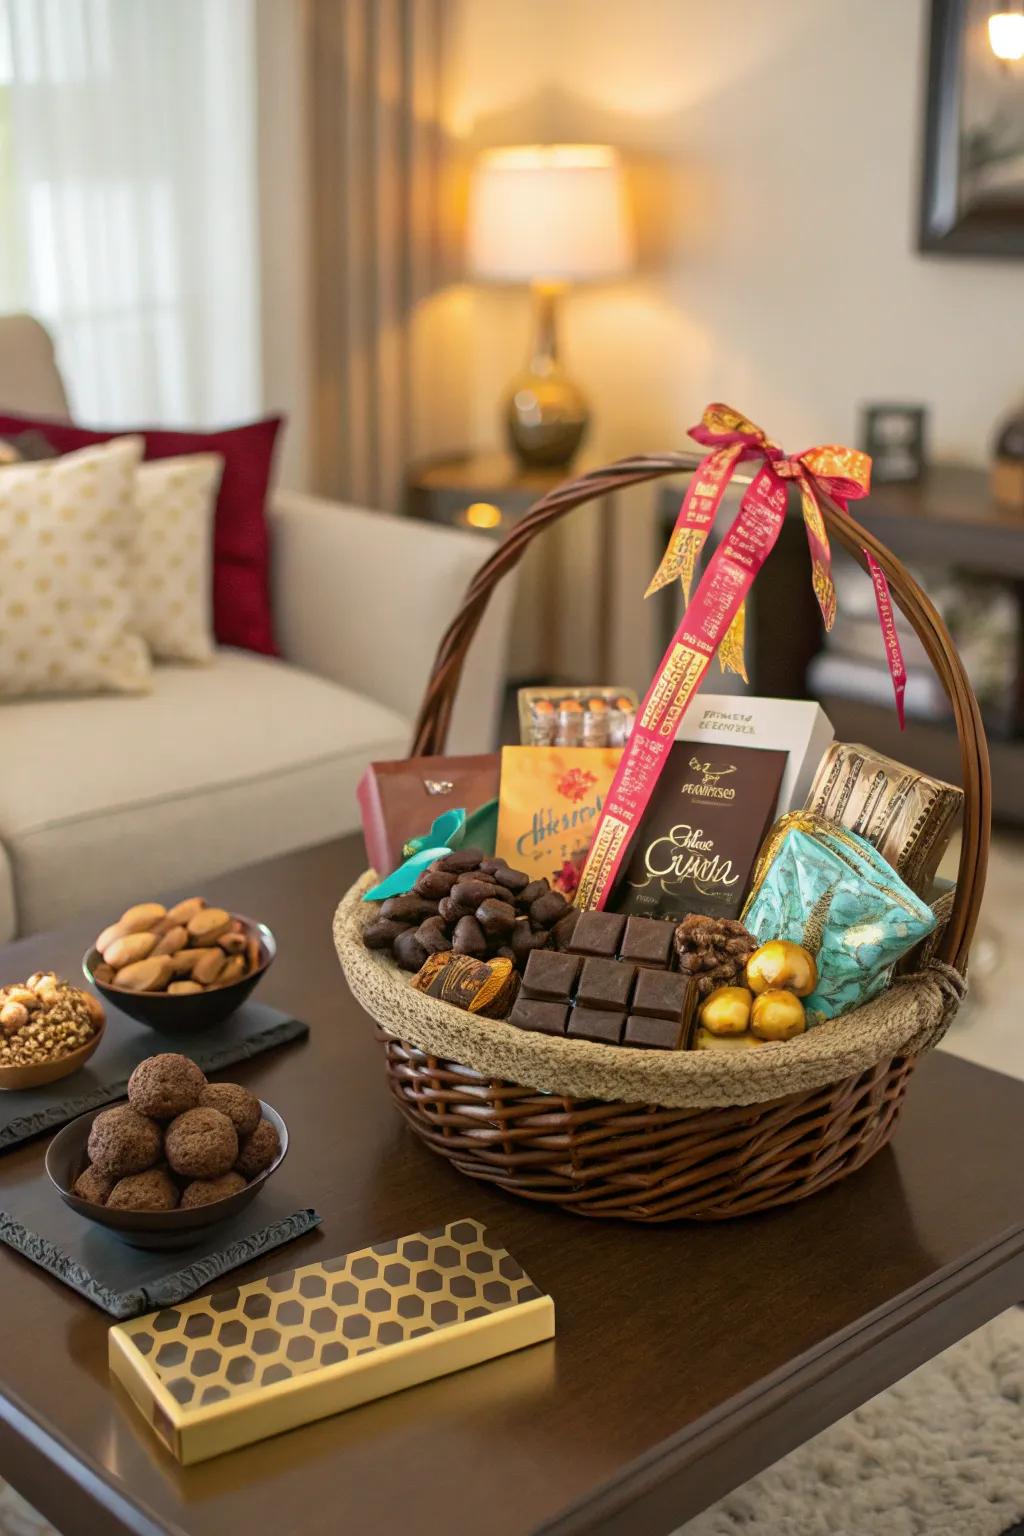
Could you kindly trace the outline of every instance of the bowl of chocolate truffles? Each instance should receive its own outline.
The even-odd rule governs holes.
[[[36,972],[24,982],[0,987],[0,1091],[27,1090],[57,1081],[79,1070],[98,1048],[105,1028],[105,1010],[97,997],[58,978],[53,972]]]
[[[197,895],[168,908],[158,902],[144,902],[131,906],[101,932],[83,959],[83,972],[109,1002],[134,1019],[164,1033],[198,1032],[221,1023],[241,1006],[268,969],[276,954],[275,938],[265,924],[208,903]]]
[[[237,1083],[209,1083],[199,1066],[185,1055],[166,1053],[147,1058],[136,1067],[129,1080],[127,1101],[79,1116],[59,1131],[46,1149],[46,1173],[66,1204],[85,1218],[115,1231],[129,1245],[150,1249],[184,1248],[202,1240],[206,1229],[233,1216],[253,1200],[284,1159],[288,1148],[288,1131],[279,1113]]]

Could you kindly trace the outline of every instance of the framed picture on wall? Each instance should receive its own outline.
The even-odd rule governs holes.
[[[871,482],[877,484],[915,481],[921,477],[925,466],[925,433],[926,411],[923,406],[878,403],[864,406],[862,413],[861,445],[872,460]]]
[[[925,130],[923,190],[919,244],[922,250],[953,254],[1024,255],[1024,55],[1014,57],[1024,25],[1013,20],[1001,32],[988,26],[993,14],[1020,11],[1016,0],[932,0]]]

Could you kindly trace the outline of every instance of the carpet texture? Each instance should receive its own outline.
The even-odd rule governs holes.
[[[1024,1310],[1015,1307],[838,1422],[677,1531],[676,1536],[1005,1536],[1024,1518]]]

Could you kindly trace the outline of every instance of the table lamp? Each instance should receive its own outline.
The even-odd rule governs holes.
[[[535,300],[535,333],[526,368],[513,381],[504,415],[511,448],[525,466],[565,466],[579,447],[590,421],[585,395],[560,367],[557,339],[557,301],[569,283],[612,276],[628,269],[632,261],[632,237],[621,166],[615,150],[606,146],[559,144],[493,149],[482,154],[475,168],[470,193],[468,241],[470,266],[475,275],[498,282],[530,283]]]

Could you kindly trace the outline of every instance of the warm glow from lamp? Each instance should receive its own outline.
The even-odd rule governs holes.
[[[614,149],[606,146],[559,144],[496,149],[484,153],[476,164],[470,195],[468,242],[470,265],[477,276],[508,282],[566,282],[614,276],[628,269],[633,259],[632,237],[620,160]]]
[[[487,529],[499,526],[504,518],[500,508],[494,504],[485,502],[475,502],[465,508],[463,515],[466,524],[474,528]]]
[[[1006,61],[1018,61],[1024,58],[1024,11],[1005,11],[992,14],[988,20],[988,32],[990,45],[996,57]]]

